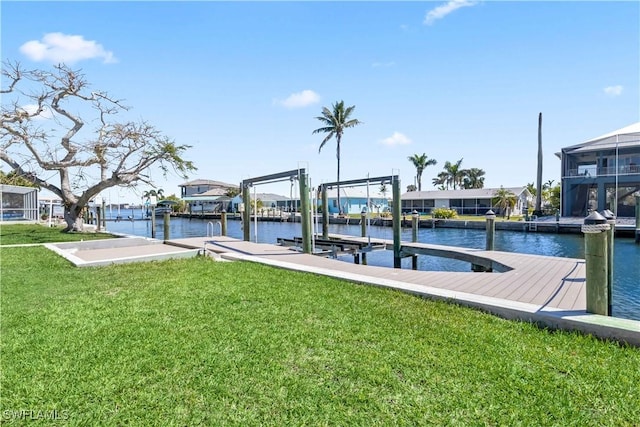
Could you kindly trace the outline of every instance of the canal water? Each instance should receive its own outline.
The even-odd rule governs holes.
[[[633,238],[615,238],[614,261],[613,315],[617,317],[640,320],[640,245],[636,244]],[[497,230],[495,237],[495,250],[500,251],[573,258],[584,258],[584,239],[578,234],[531,233]],[[420,228],[418,235],[418,242],[481,249],[485,249],[485,230],[478,230],[439,228]],[[219,222],[198,219],[172,218],[170,224],[170,238],[202,237],[208,234],[220,235],[220,226]],[[261,243],[276,243],[278,237],[289,238],[302,236],[300,223],[258,222],[257,231],[257,241]],[[470,271],[469,263],[440,257],[419,256],[418,269],[428,271]],[[145,220],[125,221],[107,221],[107,231],[147,237],[151,237],[151,221]],[[393,257],[391,251],[375,251],[368,254],[368,264],[373,265],[393,267]],[[343,225],[331,224],[329,232],[333,233],[360,236],[361,228],[356,220],[353,225]],[[391,227],[371,226],[369,233],[372,238],[393,239]],[[241,220],[228,220],[227,236],[242,239]],[[156,238],[163,239],[163,225],[161,220],[156,225]],[[402,240],[411,241],[411,228],[402,229]],[[411,268],[411,258],[404,258],[402,268]],[[251,241],[255,240],[255,227],[251,223]],[[353,256],[345,256],[340,258],[346,262],[353,262]]]

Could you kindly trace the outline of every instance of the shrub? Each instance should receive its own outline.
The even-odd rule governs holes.
[[[457,212],[453,209],[441,208],[437,208],[432,211],[432,213],[433,217],[437,219],[450,219],[457,218]]]

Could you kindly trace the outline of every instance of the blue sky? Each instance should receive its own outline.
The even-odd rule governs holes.
[[[414,181],[415,170],[406,157],[422,152],[439,163],[424,170],[423,190],[433,189],[431,182],[445,163],[463,158],[462,167],[486,170],[485,187],[518,186],[535,181],[536,171],[538,112],[543,113],[544,180],[559,180],[560,161],[553,154],[563,148],[640,121],[640,2],[514,2],[462,0],[423,2],[1,2],[1,59],[18,60],[28,68],[44,67],[62,61],[83,70],[93,87],[125,99],[132,117],[147,120],[181,144],[193,145],[186,155],[199,169],[191,177],[236,183],[245,178],[308,166],[313,185],[336,179],[335,141],[318,152],[322,137],[311,133],[322,124],[314,118],[338,99],[356,107],[353,115],[364,123],[344,133],[342,152],[342,180],[399,173],[403,190]],[[180,177],[152,174],[165,193],[179,193]],[[258,189],[288,195],[290,186],[284,183]],[[146,185],[133,192],[123,192],[125,201],[136,201]]]

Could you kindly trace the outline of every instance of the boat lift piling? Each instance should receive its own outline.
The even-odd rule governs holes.
[[[353,186],[368,185],[372,183],[384,185],[382,184],[392,183],[393,208],[392,212],[393,220],[393,236],[394,268],[401,268],[401,207],[400,180],[398,175],[391,175],[381,177],[365,178],[345,181],[326,183],[321,184],[320,187],[322,202],[322,233],[323,239],[328,239],[329,235],[328,227],[329,225],[329,214],[327,190],[339,184],[342,186]],[[363,264],[366,264],[366,252],[371,251],[371,244],[367,247],[363,247],[361,251]],[[366,237],[364,233],[366,230],[365,215],[362,215],[361,220],[363,235],[362,237]]]

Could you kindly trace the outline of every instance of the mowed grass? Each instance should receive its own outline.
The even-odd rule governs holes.
[[[29,244],[76,241],[83,240],[92,240],[112,238],[116,236],[106,233],[65,233],[61,230],[65,228],[60,226],[51,227],[35,224],[2,224],[0,227],[0,245],[23,244]]]
[[[528,324],[505,320],[452,304],[431,301],[397,292],[248,263],[221,263],[201,258],[79,269],[42,247],[2,248],[1,271],[1,415],[9,424],[26,422],[6,411],[56,411],[68,425],[209,426],[286,426],[291,425],[364,426],[415,425],[634,426],[640,422],[640,350],[577,334],[545,331]],[[28,421],[29,425],[48,425],[52,421],[42,418]]]

